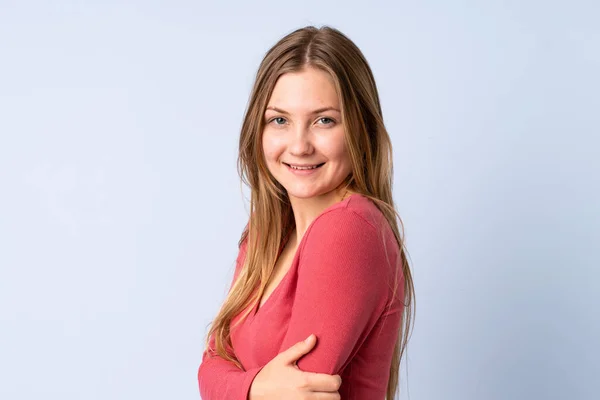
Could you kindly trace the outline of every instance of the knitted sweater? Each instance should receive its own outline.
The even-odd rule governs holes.
[[[233,349],[244,370],[218,356],[209,357],[205,350],[198,372],[200,395],[203,400],[246,400],[253,380],[259,371],[278,354],[314,333],[318,341],[313,349],[297,361],[299,370],[340,375],[343,381],[339,391],[343,400],[384,400],[394,348],[398,336],[403,309],[404,281],[400,267],[399,248],[388,222],[372,201],[359,194],[353,194],[345,199],[328,207],[310,224],[300,241],[290,268],[260,309],[256,304],[242,323],[233,327],[245,310],[239,313],[232,321],[231,339]],[[247,244],[246,239],[239,248],[232,286],[243,267]],[[392,299],[395,278],[398,283],[396,296]],[[210,344],[214,347],[214,340],[211,336]]]

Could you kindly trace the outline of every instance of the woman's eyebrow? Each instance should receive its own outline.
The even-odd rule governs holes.
[[[325,107],[314,110],[310,114],[312,115],[321,113],[327,111],[335,111],[339,113],[341,111],[340,110],[334,107]],[[277,107],[273,106],[269,106],[265,109],[270,110],[271,110],[284,114],[288,115],[290,114],[286,111]]]

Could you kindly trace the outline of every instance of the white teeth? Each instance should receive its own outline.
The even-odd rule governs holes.
[[[300,170],[304,170],[313,169],[317,168],[317,165],[309,167],[298,167],[290,165],[291,168]]]

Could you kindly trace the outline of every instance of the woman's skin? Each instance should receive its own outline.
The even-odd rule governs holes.
[[[328,73],[313,67],[308,67],[301,71],[283,74],[278,80],[268,103],[265,115],[265,127],[262,137],[262,147],[268,169],[277,181],[286,189],[294,215],[296,230],[294,235],[296,244],[300,242],[310,223],[325,209],[344,198],[345,192],[340,190],[340,186],[351,172],[351,162],[347,149],[339,99],[332,78]],[[261,369],[253,381],[249,396],[249,400],[276,400],[283,399],[306,400],[331,400],[340,399],[341,376],[301,371],[296,364],[297,360],[313,349],[316,339],[312,334],[307,343],[303,341],[280,353]],[[305,175],[293,173],[288,164],[304,166],[322,165],[310,174]],[[272,289],[267,287],[264,293],[269,293]],[[286,269],[288,265],[280,267]]]

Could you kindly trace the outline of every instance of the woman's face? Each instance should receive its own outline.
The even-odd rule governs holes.
[[[346,147],[339,101],[331,75],[319,69],[309,67],[300,72],[287,73],[279,77],[267,106],[262,142],[267,167],[276,180],[286,189],[290,197],[307,198],[326,194],[335,189],[351,173],[351,163]],[[315,169],[294,169],[293,166],[308,167],[319,166]]]

